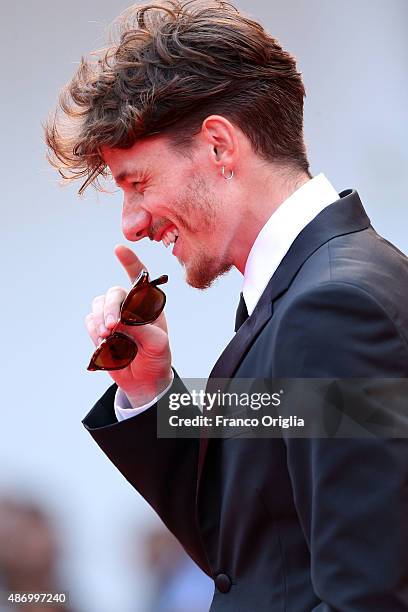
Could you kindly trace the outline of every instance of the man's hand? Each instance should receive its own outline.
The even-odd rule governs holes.
[[[110,376],[125,393],[134,407],[140,406],[151,400],[163,390],[168,385],[172,378],[171,365],[171,355],[164,311],[157,320],[150,324],[135,326],[119,325],[116,331],[122,331],[135,340],[138,350],[136,357],[128,367],[121,370],[109,371]],[[108,337],[112,329],[119,319],[120,306],[129,291],[121,287],[115,286],[109,289],[106,294],[95,297],[92,303],[92,312],[87,315],[85,319],[87,330],[94,344],[98,346],[102,339]],[[132,250],[123,245],[118,245],[115,249],[115,254],[126,271],[132,283],[136,279],[140,272],[145,267]]]

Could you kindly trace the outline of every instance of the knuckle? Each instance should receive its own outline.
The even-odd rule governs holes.
[[[91,337],[94,335],[95,331],[95,322],[93,318],[90,318],[86,317],[85,320],[85,326],[88,333]]]
[[[103,295],[98,295],[100,296],[96,296],[92,301],[92,306],[96,306],[97,305],[102,301],[104,300],[105,296]]]
[[[105,316],[110,313],[115,314],[115,315],[119,313],[121,302],[121,300],[110,300],[105,302],[104,313]]]
[[[120,292],[121,293],[125,291],[122,287],[118,286],[113,286],[108,289],[107,294],[118,293]]]
[[[108,295],[105,301],[104,308],[105,313],[106,312],[112,310],[115,312],[118,312],[121,304],[123,301],[124,297],[127,293],[114,293],[109,296]]]
[[[116,308],[111,306],[111,307],[106,309],[104,312],[104,321],[103,321],[105,325],[109,326],[118,321],[119,315],[119,308]]]

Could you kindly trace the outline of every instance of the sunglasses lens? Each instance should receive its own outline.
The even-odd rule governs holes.
[[[148,286],[145,288],[138,288],[130,292],[123,303],[121,313],[121,321],[126,324],[131,325],[145,324],[153,321],[157,319],[164,307],[166,298],[162,291],[153,286]]]
[[[134,341],[123,334],[115,333],[110,336],[97,348],[92,357],[87,370],[118,370],[128,366],[137,354],[137,347]]]

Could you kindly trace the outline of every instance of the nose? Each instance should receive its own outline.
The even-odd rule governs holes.
[[[124,202],[122,213],[122,232],[126,239],[130,241],[137,241],[149,235],[149,229],[151,225],[151,215],[145,210],[139,207],[129,206]]]

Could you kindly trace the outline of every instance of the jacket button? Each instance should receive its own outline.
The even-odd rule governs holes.
[[[228,593],[231,588],[231,580],[228,575],[221,573],[216,576],[215,581],[215,585],[218,590],[222,593]]]

